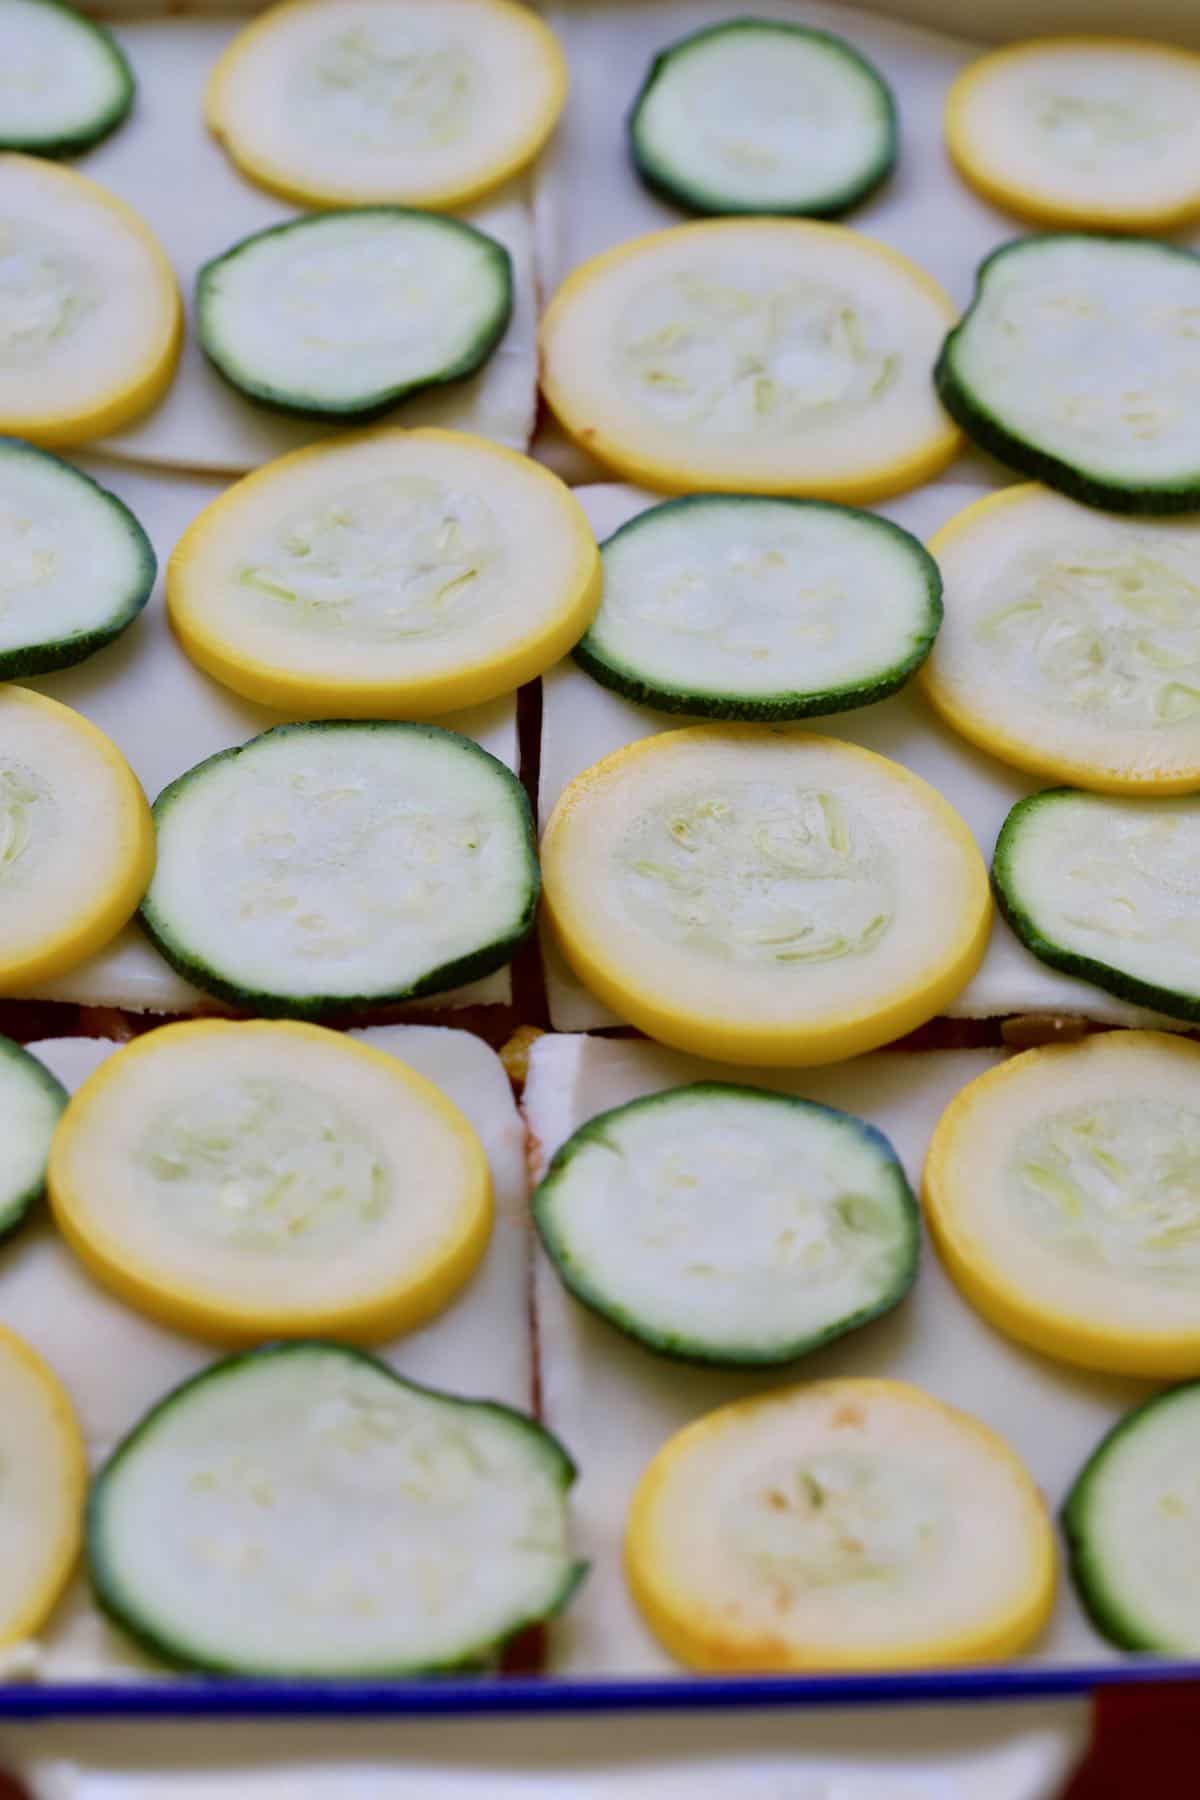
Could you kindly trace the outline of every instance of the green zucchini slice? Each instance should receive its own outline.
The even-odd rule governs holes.
[[[541,1239],[563,1282],[577,1298],[652,1350],[688,1361],[729,1365],[768,1365],[792,1361],[889,1310],[905,1296],[918,1270],[919,1227],[916,1203],[895,1153],[879,1131],[849,1114],[786,1094],[719,1082],[702,1082],[628,1103],[589,1120],[558,1150],[533,1200],[534,1217]]]
[[[466,377],[484,365],[504,335],[512,311],[512,270],[507,249],[484,233],[458,220],[399,207],[378,206],[302,218],[252,235],[201,268],[197,280],[197,328],[208,359],[231,384],[252,398],[288,413],[361,419],[378,415],[415,391]]]
[[[154,805],[159,860],[141,912],[146,929],[169,963],[194,984],[250,1012],[315,1020],[434,993],[475,980],[506,964],[531,927],[540,885],[528,801],[516,777],[472,740],[453,731],[408,723],[334,721],[276,727],[242,746],[208,758],[167,787]]]
[[[738,495],[695,495],[664,503],[632,519],[602,545],[604,585],[600,611],[573,654],[593,679],[638,703],[691,716],[750,721],[787,720],[838,712],[878,701],[901,687],[928,654],[942,619],[941,579],[932,558],[908,532],[869,512],[829,503]]]
[[[0,86],[0,149],[50,156],[69,155],[89,148],[114,131],[127,117],[134,99],[135,81],[126,57],[107,29],[58,0],[5,0],[0,10],[0,62],[5,74]]]
[[[1183,1020],[1200,1021],[1200,796],[1135,799],[1057,788],[1029,797],[1013,807],[1000,832],[991,869],[999,907],[1015,933],[1040,960],[1131,1002]]]
[[[0,1037],[0,1241],[16,1229],[44,1191],[51,1139],[68,1099],[67,1091],[41,1062],[7,1037]]]
[[[1088,504],[1123,513],[1167,514],[1200,508],[1200,256],[1179,246],[1146,239],[1063,233],[1029,237],[1001,247],[982,262],[969,311],[947,337],[934,372],[938,393],[947,411],[979,445],[1015,468]]]
[[[1155,1396],[1129,1413],[1106,1435],[1076,1478],[1062,1513],[1072,1579],[1095,1626],[1107,1638],[1126,1649],[1186,1657],[1200,1655],[1200,1564],[1195,1553],[1200,1485],[1200,1381]]]
[[[102,1467],[93,1484],[87,1516],[87,1567],[99,1606],[143,1645],[170,1662],[215,1673],[289,1677],[389,1677],[487,1663],[510,1635],[563,1606],[584,1572],[569,1550],[566,1493],[576,1472],[564,1449],[532,1419],[497,1403],[469,1401],[408,1383],[378,1359],[340,1344],[311,1340],[230,1356],[181,1385],[151,1410]]]
[[[839,216],[866,198],[891,172],[897,153],[896,107],[891,92],[875,68],[845,40],[832,34],[776,20],[745,16],[693,32],[656,55],[634,105],[629,128],[633,162],[647,186],[696,213]]]

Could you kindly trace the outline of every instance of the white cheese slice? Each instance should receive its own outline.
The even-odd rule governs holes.
[[[226,488],[220,478],[146,470],[93,459],[80,465],[130,507],[153,541],[161,574],[148,608],[118,641],[80,665],[28,683],[90,717],[124,752],[151,801],[170,781],[213,753],[246,741],[284,717],[237,697],[192,666],[171,635],[162,598],[162,572],[175,542],[195,516]],[[134,923],[103,951],[67,975],[39,984],[32,997],[148,1011],[223,1010],[170,969]],[[473,737],[515,772],[518,760],[515,701],[503,699],[439,721]],[[509,1003],[512,989],[507,969],[484,980],[421,1003],[421,1009]]]
[[[592,1560],[592,1574],[550,1634],[550,1671],[580,1676],[679,1672],[642,1623],[624,1584],[620,1555],[625,1516],[638,1475],[665,1440],[686,1423],[734,1399],[812,1377],[872,1376],[907,1380],[984,1420],[1021,1455],[1052,1505],[1058,1502],[1099,1437],[1149,1387],[1115,1379],[1089,1379],[1029,1355],[986,1325],[955,1292],[927,1244],[914,1292],[894,1313],[790,1368],[753,1373],[693,1368],[656,1356],[593,1315],[567,1294],[544,1253],[537,1254],[535,1297],[543,1417],[581,1466],[572,1511],[580,1554]],[[962,1086],[1001,1060],[1000,1052],[878,1053],[832,1069],[790,1072],[727,1070],[646,1043],[548,1035],[534,1043],[523,1101],[536,1179],[563,1140],[588,1118],[636,1097],[699,1079],[747,1082],[800,1095],[867,1118],[889,1137],[915,1188],[929,1137],[945,1105]],[[1117,1655],[1093,1633],[1064,1581],[1052,1627],[1036,1654],[1042,1659],[1104,1661]]]
[[[911,768],[938,789],[960,813],[989,861],[1000,826],[1016,801],[1046,785],[983,754],[944,726],[912,685],[879,704],[811,722],[813,731],[861,744]],[[539,809],[542,825],[567,782],[601,757],[641,738],[689,723],[634,704],[603,688],[568,659],[544,677]],[[946,1011],[951,1017],[978,1018],[1032,1012],[1082,1013],[1103,1023],[1178,1025],[1041,965],[997,918],[983,966]],[[923,539],[987,489],[983,482],[939,481],[874,509]],[[556,1030],[588,1030],[623,1022],[586,992],[552,945],[545,945],[549,1013]],[[578,495],[601,542],[622,523],[656,502],[658,497],[627,485],[606,484],[579,489]]]
[[[198,267],[252,233],[297,215],[297,210],[243,179],[205,128],[201,99],[209,72],[241,23],[229,18],[152,19],[124,25],[115,33],[134,70],[139,89],[132,115],[118,131],[78,161],[80,169],[127,201],[156,232],[179,278],[189,316]],[[111,454],[168,466],[240,473],[338,429],[260,408],[227,385],[206,361],[190,325],[180,368],[163,402],[145,418],[104,442]],[[531,211],[523,187],[517,183],[462,214],[464,218],[505,245],[513,259],[515,313],[498,350],[476,377],[405,401],[388,418],[405,426],[436,425],[477,433],[523,451],[529,442],[537,402]]]
[[[507,1077],[495,1053],[469,1033],[442,1028],[397,1026],[368,1029],[355,1035],[412,1066],[446,1092],[476,1126],[491,1165],[495,1199],[495,1226],[482,1266],[457,1301],[423,1328],[379,1350],[401,1373],[427,1385],[528,1410],[533,1391],[528,1292],[525,1137]],[[0,1320],[37,1349],[62,1380],[74,1404],[93,1464],[103,1458],[149,1407],[180,1382],[221,1355],[220,1350],[145,1319],[94,1283],[43,1216],[28,1224],[0,1256]],[[132,1672],[162,1673],[104,1621],[80,1578],[61,1603],[37,1647],[19,1646],[5,1665],[11,1673],[47,1680],[127,1679]],[[31,1049],[72,1090],[119,1047],[107,1041],[79,1038],[41,1041]]]

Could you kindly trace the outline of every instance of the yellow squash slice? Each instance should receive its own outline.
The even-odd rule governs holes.
[[[628,478],[667,492],[713,490],[806,496],[843,502],[866,502],[906,490],[938,474],[957,451],[961,438],[934,395],[930,371],[956,313],[933,279],[898,253],[845,227],[801,221],[731,219],[685,225],[634,240],[596,257],[574,272],[555,295],[542,324],[543,392],[565,428],[581,446]]]
[[[1193,519],[1157,520],[1103,514],[1034,484],[1020,484],[974,502],[942,528],[929,543],[943,576],[946,617],[920,678],[932,703],[956,731],[1002,760],[1039,775],[1109,793],[1175,794],[1200,789],[1200,526]]]
[[[969,1083],[948,1107],[932,1139],[924,1174],[924,1203],[931,1232],[949,1272],[971,1303],[1002,1330],[1049,1355],[1089,1368],[1166,1379],[1200,1374],[1200,1045],[1165,1034],[1130,1030],[1026,1052]]]
[[[175,547],[167,574],[167,602],[174,630],[191,659],[222,683],[251,699],[309,717],[423,719],[508,694],[564,656],[586,629],[600,598],[600,562],[594,537],[578,501],[556,477],[524,456],[473,436],[437,430],[378,429],[292,453],[243,479],[202,513]]]
[[[987,198],[1020,216],[1043,224],[1151,233],[1172,230],[1200,214],[1200,55],[1153,42],[1107,37],[1071,36],[1033,40],[992,51],[967,67],[949,90],[945,115],[946,147],[963,177]]]
[[[488,1243],[492,1216],[491,1181],[485,1152],[467,1119],[441,1091],[398,1059],[338,1033],[304,1023],[206,1021],[169,1025],[140,1038],[102,1064],[72,1097],[52,1143],[47,1185],[54,1216],[67,1242],[100,1280],[135,1308],[172,1326],[229,1344],[253,1343],[265,1337],[323,1335],[370,1343],[406,1331],[442,1309],[473,1273]]]
[[[992,916],[986,869],[967,827],[937,792],[902,766],[854,745],[796,730],[707,725],[653,736],[603,759],[568,785],[550,818],[541,849],[548,918],[570,964],[598,998],[655,1039],[701,1055],[745,1064],[800,1065],[840,1060],[888,1042],[934,1016],[970,979],[983,955]]]
[[[136,911],[154,867],[154,830],[149,806],[133,773],[115,745],[84,716],[30,689],[0,685],[0,992],[10,993],[73,968],[113,939]]]
[[[171,383],[182,341],[183,312],[174,272],[148,226],[120,200],[89,178],[35,157],[4,153],[0,163],[0,431],[49,447],[77,445],[115,431],[149,411]]]
[[[871,1670],[1001,1659],[1028,1647],[1050,1615],[1055,1583],[1053,1532],[1037,1488],[1012,1450],[983,1424],[903,1382],[846,1378],[800,1385],[724,1406],[680,1431],[659,1451],[640,1479],[629,1514],[625,1543],[627,1580],[647,1623],[672,1654],[690,1667],[711,1671]]]
[[[503,183],[534,159],[553,130],[567,93],[566,63],[556,39],[531,9],[512,0],[293,0],[273,7],[238,34],[212,72],[206,95],[206,122],[241,170],[256,183],[301,205],[336,207],[385,202],[432,208],[459,207]]]
[[[0,1326],[0,1564],[0,1649],[34,1634],[54,1607],[75,1565],[81,1545],[87,1472],[84,1444],[70,1401],[55,1375],[20,1337]]]

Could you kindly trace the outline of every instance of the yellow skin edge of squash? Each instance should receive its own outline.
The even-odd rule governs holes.
[[[177,543],[168,561],[165,585],[168,615],[176,638],[191,661],[229,689],[256,702],[286,711],[299,710],[308,718],[396,718],[421,721],[508,695],[558,662],[584,634],[601,601],[602,569],[598,548],[585,514],[571,490],[547,469],[515,451],[470,434],[432,428],[413,430],[385,427],[344,434],[275,459],[234,484],[195,519]],[[204,584],[190,582],[191,569],[229,510],[243,507],[248,497],[270,488],[280,474],[361,445],[389,440],[452,443],[520,467],[533,479],[559,492],[564,520],[576,537],[576,564],[560,612],[537,632],[518,639],[503,652],[471,665],[459,653],[455,667],[407,681],[356,680],[307,675],[244,655],[207,624]]]
[[[87,1454],[82,1433],[69,1396],[58,1377],[27,1343],[8,1328],[0,1324],[0,1356],[9,1355],[36,1383],[45,1398],[48,1424],[59,1438],[62,1455],[62,1482],[69,1504],[69,1527],[64,1533],[45,1579],[20,1612],[0,1621],[0,1650],[31,1636],[41,1627],[60,1598],[78,1562],[83,1540],[84,1514],[88,1482]]]
[[[628,481],[669,495],[713,491],[801,497],[861,505],[906,492],[938,476],[966,445],[964,435],[948,416],[939,432],[898,460],[860,474],[829,476],[815,471],[801,482],[792,473],[774,480],[757,471],[747,474],[734,463],[698,476],[676,462],[642,454],[635,443],[617,439],[572,406],[569,381],[561,382],[554,373],[553,339],[559,318],[579,294],[614,267],[656,245],[686,235],[744,232],[750,224],[758,232],[824,239],[851,235],[846,227],[816,221],[738,217],[673,226],[629,240],[591,258],[572,272],[554,293],[539,324],[540,387],[547,404],[568,436],[583,450]],[[958,312],[940,285],[914,262],[884,243],[855,234],[857,244],[917,282],[944,314],[947,332],[958,322]]]
[[[1135,53],[1150,51],[1196,68],[1200,74],[1200,56],[1173,45],[1117,36],[1081,34],[1064,35],[1029,40],[990,51],[966,67],[949,87],[944,110],[944,139],[949,158],[964,181],[994,205],[1039,225],[1135,233],[1169,232],[1200,217],[1200,177],[1193,199],[1167,206],[1101,208],[1094,205],[1052,200],[998,174],[973,144],[970,116],[975,90],[999,67],[1035,57],[1048,50],[1073,47]]]
[[[458,1107],[436,1086],[394,1056],[326,1028],[293,1021],[233,1021],[209,1019],[169,1024],[132,1041],[106,1060],[71,1097],[53,1137],[47,1173],[48,1198],[56,1226],[74,1254],[103,1286],[137,1311],[165,1325],[230,1348],[249,1347],[271,1337],[332,1336],[366,1347],[406,1333],[443,1311],[478,1268],[490,1241],[494,1208],[490,1168],[478,1136]],[[287,1281],[284,1267],[258,1307],[223,1304],[209,1293],[196,1292],[138,1262],[125,1244],[97,1229],[94,1217],[82,1225],[79,1215],[88,1211],[71,1163],[78,1160],[78,1142],[87,1135],[91,1110],[104,1107],[109,1087],[134,1075],[138,1064],[158,1053],[164,1041],[210,1041],[217,1068],[228,1034],[249,1030],[276,1040],[334,1041],[346,1058],[375,1065],[420,1098],[470,1151],[471,1169],[464,1218],[455,1239],[419,1265],[405,1268],[390,1289],[381,1290],[377,1281],[364,1301],[319,1309],[290,1308],[278,1301],[278,1289]]]
[[[729,1403],[684,1427],[662,1446],[640,1476],[628,1514],[624,1539],[624,1569],[632,1597],[656,1638],[685,1666],[704,1672],[804,1672],[900,1669],[1007,1659],[1028,1647],[1044,1628],[1053,1608],[1056,1586],[1056,1561],[1053,1530],[1042,1499],[1023,1463],[1009,1445],[974,1416],[946,1405],[912,1384],[887,1379],[845,1378],[800,1385]],[[846,1402],[891,1396],[930,1408],[985,1444],[990,1454],[1017,1476],[1027,1491],[1030,1537],[1036,1551],[1034,1576],[1006,1610],[970,1634],[915,1640],[906,1647],[864,1645],[852,1649],[832,1644],[793,1645],[723,1635],[709,1616],[688,1606],[689,1594],[666,1590],[659,1578],[655,1542],[662,1529],[655,1523],[661,1495],[676,1466],[700,1441],[720,1433],[728,1420],[806,1393],[835,1391]]]
[[[980,718],[970,705],[960,701],[949,686],[941,682],[938,675],[938,648],[936,640],[931,654],[914,677],[932,707],[953,731],[1000,761],[1029,774],[1111,795],[1167,796],[1188,794],[1200,790],[1200,764],[1138,775],[1100,767],[1088,759],[1055,754],[1030,744],[1028,739],[1005,731],[989,718]],[[930,537],[926,546],[935,560],[982,518],[1020,504],[1037,494],[1053,492],[1036,483],[1026,482],[1009,486],[971,502]],[[947,595],[947,611],[953,610],[953,595]]]
[[[161,338],[147,343],[145,361],[135,380],[77,412],[49,414],[7,414],[0,416],[0,432],[25,439],[38,446],[55,450],[84,444],[117,431],[141,417],[159,401],[172,382],[184,343],[184,310],[175,273],[154,233],[141,217],[121,199],[87,176],[37,157],[5,151],[3,161],[31,165],[41,178],[83,191],[82,197],[114,214],[151,254],[155,269],[155,284],[166,299],[171,322]]]
[[[109,889],[100,896],[83,886],[80,891],[88,903],[78,918],[36,949],[13,961],[0,954],[0,995],[18,995],[32,984],[70,971],[111,942],[135,914],[154,870],[156,846],[152,812],[139,782],[119,748],[86,717],[36,691],[11,684],[0,684],[0,716],[6,705],[27,705],[68,718],[73,728],[117,774],[122,794],[122,815],[119,823],[126,840],[121,865]]]
[[[922,1176],[922,1209],[940,1259],[957,1288],[971,1306],[1006,1335],[1058,1361],[1093,1371],[1165,1380],[1200,1376],[1200,1333],[1151,1334],[1128,1330],[1077,1312],[1052,1310],[1034,1303],[991,1257],[985,1256],[958,1220],[956,1164],[970,1161],[971,1112],[979,1098],[1012,1081],[1027,1079],[1031,1069],[1045,1071],[1044,1092],[1052,1090],[1055,1066],[1118,1034],[1125,1047],[1142,1042],[1191,1065],[1200,1084],[1200,1044],[1170,1034],[1143,1030],[1127,1030],[1070,1044],[1050,1045],[1028,1050],[971,1081],[949,1104],[933,1132]]]
[[[816,1024],[763,1025],[686,1012],[627,981],[619,939],[599,949],[580,943],[559,900],[559,871],[568,852],[561,841],[573,814],[586,808],[592,779],[636,762],[667,739],[677,745],[688,729],[645,738],[607,756],[574,779],[559,798],[542,836],[543,913],[562,955],[586,987],[609,1008],[657,1041],[716,1061],[763,1066],[809,1066],[845,1060],[900,1038],[940,1013],[971,979],[983,960],[992,927],[993,913],[988,874],[977,845],[966,825],[940,793],[900,764],[889,765],[897,781],[927,795],[972,872],[963,929],[934,977],[921,986],[899,992],[885,1006]],[[802,740],[879,764],[888,760],[857,745],[804,732]],[[751,724],[690,727],[706,739],[719,734],[733,739],[758,737],[762,729]]]
[[[205,125],[235,165],[252,183],[291,203],[318,209],[335,209],[382,204],[404,205],[423,210],[443,210],[462,207],[484,198],[531,164],[541,153],[557,124],[568,95],[569,75],[565,56],[556,36],[534,12],[505,0],[493,0],[493,10],[512,16],[525,29],[554,75],[550,96],[543,110],[529,120],[525,136],[507,157],[491,162],[475,181],[414,193],[399,182],[386,197],[375,191],[300,182],[273,161],[248,153],[240,145],[225,102],[228,79],[244,56],[270,38],[281,21],[301,12],[320,10],[335,11],[329,0],[284,0],[246,24],[220,56],[208,77],[203,100]]]

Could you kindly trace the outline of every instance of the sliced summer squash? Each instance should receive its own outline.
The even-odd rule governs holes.
[[[633,701],[669,712],[738,720],[783,720],[833,713],[879,701],[903,685],[928,652],[942,619],[941,581],[936,564],[912,535],[874,514],[824,503],[745,496],[699,495],[670,501],[640,514],[602,544],[603,597],[596,617],[573,654],[594,679]]]
[[[1032,236],[1001,247],[978,270],[975,295],[962,323],[948,334],[934,373],[938,391],[946,408],[976,443],[1019,470],[1088,504],[1124,513],[1166,514],[1200,508],[1200,256],[1179,246],[1150,240],[1065,233]]]
[[[65,155],[84,150],[112,132],[127,117],[135,92],[134,77],[122,50],[107,30],[58,0],[5,0],[0,16],[0,148],[44,155]]]
[[[1103,1439],[1077,1477],[1061,1514],[1072,1577],[1093,1624],[1110,1640],[1126,1649],[1194,1659],[1200,1651],[1200,1562],[1197,1557],[1198,1495],[1200,1491],[1200,1382],[1157,1395],[1129,1412]]]
[[[76,1564],[83,1534],[87,1470],[84,1444],[71,1404],[56,1375],[22,1338],[0,1325],[0,1534],[0,1649],[34,1634],[51,1612]]]
[[[787,220],[725,219],[681,226],[620,245],[582,265],[558,290],[542,322],[542,385],[551,409],[580,446],[633,481],[668,492],[722,489],[863,503],[905,490],[931,477],[949,462],[961,442],[930,384],[930,370],[955,312],[942,290],[913,263],[881,244],[839,226]]]
[[[1200,1021],[1200,933],[1196,924],[1200,899],[1200,797],[1145,800],[1105,796],[1060,787],[1020,801],[1009,814],[997,840],[992,869],[993,887],[1002,912],[1017,936],[1041,961],[1131,1002],[1183,1020]]]
[[[599,598],[600,569],[595,540],[580,505],[559,479],[528,458],[466,434],[383,428],[292,453],[243,479],[202,512],[176,545],[167,572],[167,603],[174,630],[191,660],[227,686],[251,699],[313,717],[424,718],[501,697],[558,661],[585,630]]]
[[[700,213],[838,216],[864,199],[889,175],[896,158],[896,112],[891,92],[874,67],[842,37],[781,21],[747,17],[700,29],[657,54],[635,103],[629,126],[633,161],[644,182],[667,198]]]
[[[947,149],[964,178],[990,200],[1040,224],[1152,232],[1172,230],[1200,213],[1200,56],[1168,45],[1130,39],[1081,36],[1033,40],[992,51],[965,69],[949,91],[945,117]]]
[[[924,1177],[925,1213],[942,1258],[965,1295],[995,1325],[1047,1354],[1091,1368],[1158,1378],[1200,1374],[1200,1045],[1166,1034],[1131,1030],[1026,1052],[969,1083],[948,1107],[931,1141]]]
[[[992,918],[984,866],[968,829],[937,792],[901,766],[860,747],[797,730],[709,725],[653,735],[601,760],[566,787],[546,827],[542,851],[547,916],[569,964],[597,998],[654,1038],[711,1058],[762,1065],[811,1064],[848,1058],[899,1036],[935,1015],[965,985],[982,958]]]
[[[53,1133],[68,1099],[66,1090],[38,1059],[7,1038],[0,1035],[0,1242],[18,1227],[45,1189],[46,1165]]]
[[[202,348],[221,374],[246,395],[282,410],[324,417],[362,418],[382,412],[416,391],[467,376],[482,366],[504,335],[512,310],[512,270],[508,253],[500,243],[461,221],[397,207],[375,207],[308,217],[256,233],[202,267],[197,278],[197,325]]]
[[[0,679],[30,676],[76,664],[115,639],[143,609],[153,588],[157,565],[152,545],[135,517],[119,499],[69,464],[18,439],[0,439]]]
[[[154,836],[150,810],[138,782],[117,747],[82,715],[34,691],[11,685],[0,687],[0,992],[14,993],[39,980],[66,972],[111,941],[136,911],[154,866]]]
[[[576,1471],[562,1446],[530,1418],[497,1403],[473,1402],[408,1383],[381,1362],[339,1344],[310,1341],[229,1357],[174,1390],[143,1419],[96,1475],[88,1511],[87,1546],[90,1576],[99,1605],[146,1648],[172,1662],[212,1672],[266,1676],[385,1677],[487,1663],[513,1633],[564,1606],[584,1570],[570,1557],[566,1494]]]
[[[562,1281],[583,1303],[655,1351],[689,1361],[734,1365],[771,1365],[795,1359],[887,1312],[904,1297],[916,1276],[919,1240],[917,1207],[893,1148],[881,1133],[850,1114],[767,1089],[703,1082],[636,1100],[588,1120],[557,1152],[533,1199],[534,1220]]]
[[[48,1176],[50,1203],[61,1234],[93,1274],[128,1303],[171,1326],[236,1346],[272,1337],[330,1334],[366,1343],[393,1337],[441,1311],[474,1271],[487,1245],[491,1222],[491,1183],[484,1151],[466,1118],[438,1089],[394,1057],[337,1033],[307,1024],[210,1021],[173,1024],[143,1036],[106,1061],[75,1093],[55,1135]]]
[[[461,205],[494,188],[533,160],[554,128],[567,92],[566,64],[556,39],[533,11],[510,0],[294,0],[275,6],[240,32],[215,67],[206,93],[206,121],[240,169],[256,183],[300,204],[333,208],[381,201],[436,208]]]
[[[1106,792],[1177,793],[1200,789],[1200,526],[1190,519],[1158,523],[1102,515],[1033,484],[1020,484],[974,502],[942,528],[929,543],[946,587],[946,619],[921,677],[927,696],[955,730],[1001,759],[1027,771]]]
[[[1050,1615],[1055,1585],[1053,1532],[1036,1486],[1009,1446],[981,1423],[903,1382],[845,1379],[801,1385],[723,1406],[673,1436],[645,1470],[633,1498],[624,1545],[631,1592],[651,1629],[679,1660],[700,1670],[767,1671],[894,1668],[1006,1658],[1029,1646]]]
[[[183,313],[175,276],[159,244],[143,221],[113,194],[81,175],[37,158],[12,154],[0,156],[0,430],[51,447],[79,444],[117,430],[151,409],[170,383],[182,343]]]
[[[472,740],[449,730],[405,723],[340,721],[276,727],[240,747],[210,757],[172,783],[154,803],[159,861],[142,909],[143,924],[168,962],[197,986],[250,1011],[312,1019],[393,1003],[464,984],[506,964],[532,926],[540,881],[528,802],[516,776]]]

